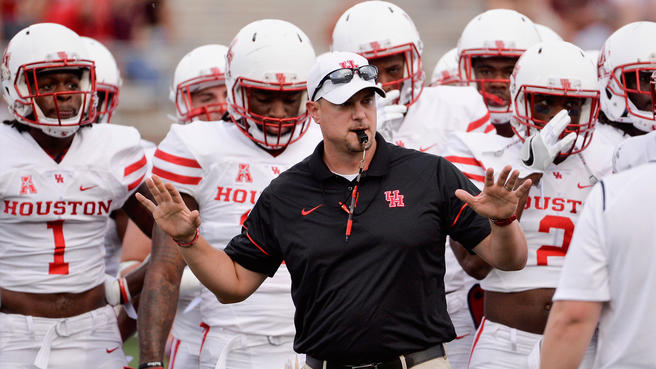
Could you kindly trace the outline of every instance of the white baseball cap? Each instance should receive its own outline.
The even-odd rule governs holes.
[[[369,65],[367,59],[357,54],[349,52],[329,52],[321,55],[317,58],[316,62],[310,71],[307,82],[308,98],[317,101],[322,98],[334,104],[342,104],[352,97],[356,93],[366,88],[373,88],[381,97],[385,97],[385,92],[376,83],[375,79],[366,80],[362,78],[358,72],[354,73],[353,77],[349,82],[341,83],[333,83],[329,78],[323,81],[329,74],[340,69],[349,68],[357,68],[365,65]]]

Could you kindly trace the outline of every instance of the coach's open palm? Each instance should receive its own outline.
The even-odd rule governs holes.
[[[158,177],[153,174],[152,179],[147,179],[146,183],[157,204],[154,203],[137,192],[136,195],[141,204],[152,213],[154,219],[162,230],[174,239],[181,241],[192,240],[201,222],[198,210],[191,211],[186,205],[177,189],[171,183],[165,183]]]
[[[509,218],[516,212],[519,199],[526,195],[530,188],[532,181],[528,179],[515,188],[518,181],[519,171],[515,170],[510,174],[512,167],[507,165],[501,172],[496,182],[494,180],[494,171],[491,167],[487,169],[485,179],[483,191],[477,196],[473,196],[464,190],[460,189],[456,190],[455,194],[461,200],[465,202],[475,211],[482,216],[493,219],[505,219]]]

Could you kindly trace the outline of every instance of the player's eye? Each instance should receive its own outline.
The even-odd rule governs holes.
[[[544,115],[548,115],[551,110],[551,105],[549,101],[545,99],[539,99],[541,100],[537,100],[534,104],[534,112]]]

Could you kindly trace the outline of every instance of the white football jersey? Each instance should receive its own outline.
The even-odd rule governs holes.
[[[613,368],[652,368],[656,362],[656,351],[652,348],[656,339],[656,316],[653,311],[656,304],[656,274],[653,267],[656,256],[655,218],[656,198],[653,189],[656,182],[656,162],[603,178],[602,184],[597,186],[591,191],[588,202],[575,231],[570,250],[566,258],[554,300],[594,301],[603,302],[598,331],[598,340],[594,367],[606,369]]]
[[[646,163],[652,161],[656,161],[656,131],[653,131],[648,134],[628,138],[615,147],[613,158],[613,172],[617,173]]]
[[[275,157],[255,144],[240,131],[236,125],[217,122],[206,122],[198,121],[185,125],[174,124],[154,155],[153,173],[174,184],[181,192],[189,194],[197,201],[202,221],[200,232],[213,247],[223,249],[234,236],[240,233],[241,226],[264,188],[282,172],[310,155],[322,138],[318,125],[312,123],[308,131],[299,141],[288,146],[282,153]],[[273,278],[267,279],[254,294],[242,303],[222,305],[209,290],[204,290],[201,311],[203,321],[212,327],[216,326],[243,333],[265,335],[293,335],[295,331],[293,323],[294,307],[291,297],[291,279],[284,263]]]
[[[421,96],[414,104],[410,106],[398,130],[394,132],[392,142],[399,146],[416,149],[420,151],[439,155],[444,151],[449,133],[462,131],[471,132],[495,132],[494,126],[490,122],[490,115],[480,94],[472,87],[448,86],[436,86],[434,87],[424,87]]]
[[[539,288],[553,288],[557,286],[559,274],[578,218],[588,193],[593,185],[611,170],[611,148],[594,142],[579,154],[572,155],[558,165],[552,165],[543,175],[538,184],[532,186],[520,220],[520,224],[526,237],[528,246],[528,259],[525,269],[510,272],[493,269],[481,283],[481,287],[486,290],[502,292],[515,292]],[[522,143],[517,139],[471,133],[452,135],[445,156],[478,186],[482,189],[486,168],[493,167],[496,177],[504,166],[508,164],[519,170],[521,179],[532,171],[522,165],[519,154]]]
[[[68,151],[60,163],[56,163],[27,132],[21,133],[9,126],[2,124],[0,130],[0,193],[1,200],[0,225],[0,286],[10,290],[32,293],[79,293],[90,289],[104,282],[104,238],[109,214],[120,207],[142,182],[146,174],[147,163],[137,130],[131,127],[112,125],[94,125],[80,129],[75,135]]]
[[[116,221],[110,217],[108,220],[104,243],[105,247],[105,273],[112,276],[116,276],[120,262],[120,256],[122,248],[122,241],[119,237]],[[145,152],[148,163],[146,178],[150,177],[150,172],[152,165],[152,158],[157,146],[152,142],[142,139],[141,144]]]
[[[601,144],[611,147],[615,147],[628,138],[631,137],[623,132],[623,131],[608,124],[597,122],[594,131],[593,140],[600,141]]]

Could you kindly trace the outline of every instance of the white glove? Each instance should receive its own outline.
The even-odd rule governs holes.
[[[115,306],[122,303],[128,316],[133,319],[137,319],[137,314],[131,302],[131,295],[129,291],[126,279],[123,277],[115,278],[106,274],[104,283],[105,295],[108,304]]]
[[[559,152],[570,147],[576,139],[576,133],[572,132],[563,138],[558,139],[571,120],[567,111],[563,109],[557,114],[537,133],[531,136],[525,140],[520,153],[520,157],[525,166],[543,173],[553,162]]]
[[[381,133],[386,141],[391,142],[394,132],[398,131],[402,122],[407,109],[406,105],[396,104],[394,102],[400,95],[399,90],[392,90],[387,92],[385,98],[381,98],[377,96],[376,104],[377,106],[377,131]]]

